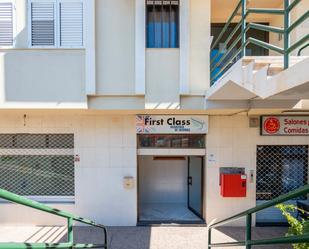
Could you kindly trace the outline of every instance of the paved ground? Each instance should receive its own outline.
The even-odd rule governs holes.
[[[111,249],[207,249],[207,227],[171,226],[158,226],[156,227],[116,227],[108,228],[108,242]],[[66,241],[66,227],[21,227],[0,226],[0,242],[39,242],[54,243]],[[74,240],[78,243],[102,243],[102,234],[100,229],[89,227],[74,227]],[[244,240],[245,228],[240,228],[224,227],[213,231],[214,242],[223,242]],[[287,228],[262,228],[253,228],[253,239],[276,237],[284,235]],[[270,248],[273,249],[289,249],[292,247],[284,245],[264,247],[254,247],[254,249]],[[244,247],[233,247],[238,249]]]

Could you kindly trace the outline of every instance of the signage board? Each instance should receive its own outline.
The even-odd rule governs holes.
[[[262,116],[261,119],[261,135],[266,136],[309,136],[309,116]]]
[[[136,130],[137,134],[206,134],[208,131],[208,116],[184,116],[176,115],[172,116],[162,115],[163,116],[155,115],[136,115]]]

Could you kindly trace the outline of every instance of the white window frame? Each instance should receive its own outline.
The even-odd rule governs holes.
[[[13,30],[13,41],[12,45],[8,46],[0,46],[0,49],[7,49],[14,48],[16,43],[16,35],[17,31],[16,12],[16,6],[15,1],[17,0],[0,0],[0,3],[12,3],[12,16],[13,28],[12,32]]]
[[[40,49],[44,48],[51,49],[84,49],[85,47],[85,33],[86,25],[85,21],[86,17],[85,8],[85,0],[28,0],[27,7],[27,13],[28,19],[27,17],[28,29],[28,47],[31,48],[36,49],[34,48]],[[59,7],[61,2],[79,2],[83,3],[83,25],[82,29],[83,31],[83,35],[82,46],[60,46],[60,36],[61,38],[60,29],[60,9]],[[55,24],[54,25],[54,44],[56,44],[52,46],[46,45],[32,45],[32,32],[31,28],[32,22],[31,24],[32,19],[31,12],[31,3],[35,3],[33,2],[53,2],[55,6],[54,11]]]

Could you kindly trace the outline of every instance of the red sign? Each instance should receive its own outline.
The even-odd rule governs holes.
[[[272,136],[270,135],[297,136],[309,136],[309,116],[263,116],[261,119],[261,135],[265,135]]]
[[[264,122],[264,129],[267,133],[272,134],[273,134],[277,133],[280,129],[280,123],[279,119],[278,119],[275,117],[271,117],[267,118]]]

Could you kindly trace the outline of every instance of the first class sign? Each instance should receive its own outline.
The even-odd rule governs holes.
[[[208,116],[170,116],[164,115],[160,116],[152,115],[136,115],[136,130],[137,134],[197,134],[206,134],[208,131]]]
[[[261,135],[268,136],[309,136],[309,116],[265,116],[261,117]]]

